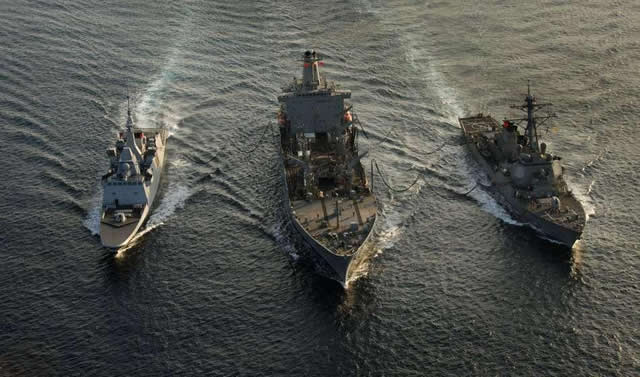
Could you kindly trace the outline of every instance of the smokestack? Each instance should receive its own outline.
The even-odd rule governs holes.
[[[319,72],[318,63],[319,59],[315,51],[311,50],[307,50],[304,55],[303,64],[303,83],[304,87],[310,90],[318,89],[317,88],[320,82],[320,76]]]

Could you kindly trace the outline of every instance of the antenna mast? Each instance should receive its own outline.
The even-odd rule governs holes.
[[[126,128],[130,130],[132,126],[133,122],[131,117],[130,102],[130,98],[129,94],[128,85],[126,89],[127,97],[127,119]]]
[[[522,105],[511,105],[510,108],[517,108],[527,112],[526,122],[527,121],[526,131],[528,142],[528,146],[531,152],[538,153],[540,152],[536,124],[537,120],[541,119],[544,121],[554,116],[553,114],[542,117],[535,117],[535,112],[541,108],[551,106],[551,103],[543,103],[537,104],[534,96],[532,96],[530,88],[530,80],[528,80],[527,87],[527,95],[525,99],[525,103]]]

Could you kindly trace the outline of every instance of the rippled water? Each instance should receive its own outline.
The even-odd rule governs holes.
[[[6,173],[0,184],[0,375],[398,375],[637,375],[640,369],[639,268],[638,134],[640,5],[633,1],[391,1],[110,1],[0,1],[0,153]],[[408,185],[421,173],[419,183],[406,194],[387,193],[378,177],[375,183],[383,207],[377,251],[363,274],[347,291],[308,271],[279,213],[280,181],[274,146],[268,139],[250,155],[243,153],[257,141],[263,126],[274,119],[280,87],[299,72],[299,55],[310,46],[326,55],[325,74],[353,91],[353,103],[370,136],[361,141],[394,185]],[[582,241],[570,252],[537,238],[531,231],[516,224],[481,189],[464,196],[478,178],[474,164],[459,143],[458,116],[484,111],[500,116],[512,114],[507,105],[521,101],[529,78],[538,97],[554,103],[559,118],[544,137],[551,151],[563,156],[572,187],[591,212]],[[127,86],[132,93],[136,120],[140,125],[162,125],[171,129],[167,165],[158,204],[142,236],[129,248],[114,254],[101,247],[97,236],[100,196],[99,178],[108,165],[104,152],[125,120]]]

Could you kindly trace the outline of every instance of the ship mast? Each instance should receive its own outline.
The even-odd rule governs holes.
[[[133,124],[130,107],[130,98],[128,90],[128,86],[127,88],[127,121],[126,126],[128,131],[130,131]]]
[[[530,80],[528,80],[527,86],[528,90],[527,95],[525,98],[525,103],[521,105],[512,105],[509,107],[518,109],[527,112],[527,118],[523,119],[515,119],[518,120],[527,121],[526,131],[527,139],[527,146],[532,153],[540,153],[537,130],[537,120],[539,119],[543,121],[543,122],[553,117],[553,114],[542,117],[536,117],[535,112],[541,108],[551,106],[551,103],[536,103],[535,97],[531,94],[530,85]]]
[[[527,110],[527,126],[526,130],[529,141],[529,145],[532,150],[538,151],[539,146],[537,136],[536,121],[534,115],[534,104],[535,100],[531,94],[530,87],[530,82],[529,79],[527,85],[528,91],[527,95],[525,99]]]

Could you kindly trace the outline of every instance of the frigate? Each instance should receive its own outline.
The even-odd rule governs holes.
[[[278,113],[280,156],[284,181],[284,205],[286,214],[306,245],[317,273],[336,281],[346,288],[357,269],[370,253],[377,216],[377,203],[368,181],[361,159],[367,152],[359,153],[358,148],[359,129],[357,117],[346,100],[351,98],[351,91],[339,89],[334,82],[327,81],[319,72],[324,60],[314,51],[305,51],[302,61],[302,79],[295,79],[283,89],[283,94],[278,97],[280,108]]]
[[[536,111],[550,106],[550,103],[538,103],[532,94],[528,84],[527,95],[523,104],[510,106],[526,112],[526,118],[506,119],[501,124],[491,116],[482,114],[458,119],[463,135],[472,154],[488,177],[490,184],[486,189],[515,219],[534,228],[542,238],[571,247],[581,235],[586,221],[585,211],[568,186],[564,178],[564,168],[561,164],[561,157],[547,152],[547,145],[539,140],[537,127],[554,116],[552,113],[544,116],[535,116]],[[518,124],[527,124],[521,135]]]
[[[165,161],[166,142],[168,137],[168,131],[163,128],[139,128],[134,126],[129,105],[129,97],[128,101],[126,129],[119,133],[114,147],[109,148],[105,151],[110,159],[110,166],[107,173],[102,177],[103,195],[100,229],[101,242],[105,247],[118,248],[127,245],[134,237],[145,221],[150,212],[157,193]]]

